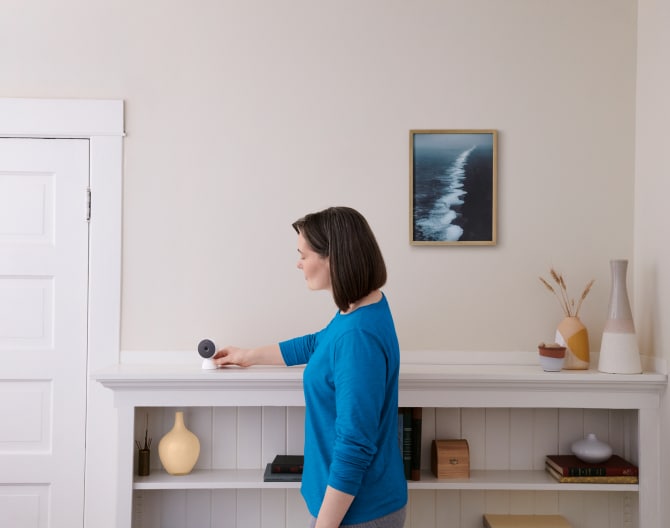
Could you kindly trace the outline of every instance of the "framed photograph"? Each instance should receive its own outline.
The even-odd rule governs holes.
[[[414,245],[495,245],[497,236],[496,228],[497,208],[497,130],[410,130],[410,243]]]

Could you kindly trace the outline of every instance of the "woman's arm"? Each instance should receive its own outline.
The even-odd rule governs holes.
[[[315,528],[338,528],[354,499],[354,496],[337,490],[329,486],[327,486],[325,495],[316,521]]]
[[[213,357],[214,363],[218,366],[235,365],[245,367],[256,365],[286,365],[278,344],[273,344],[255,348],[247,349],[231,346],[226,347],[218,351]]]

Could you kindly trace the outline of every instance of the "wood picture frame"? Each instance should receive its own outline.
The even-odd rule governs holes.
[[[410,244],[415,245],[497,245],[497,130],[460,130],[410,130]]]

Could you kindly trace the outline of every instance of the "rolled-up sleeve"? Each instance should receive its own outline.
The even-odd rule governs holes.
[[[356,495],[377,451],[380,422],[384,406],[387,366],[385,354],[374,337],[361,330],[342,335],[333,364],[336,404],[336,435],[328,484],[332,487],[347,494]]]

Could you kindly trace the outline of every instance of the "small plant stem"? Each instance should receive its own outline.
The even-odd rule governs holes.
[[[571,313],[570,304],[565,283],[563,277],[559,273],[560,288],[563,300],[565,313],[568,318],[572,315]]]

